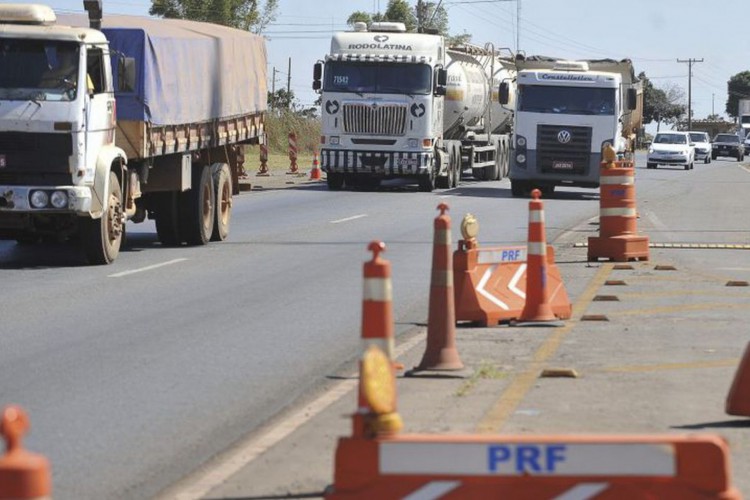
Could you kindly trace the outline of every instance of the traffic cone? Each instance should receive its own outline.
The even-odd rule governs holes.
[[[321,180],[321,170],[319,165],[318,154],[317,149],[313,153],[313,159],[312,168],[310,174],[310,180]]]
[[[394,324],[392,308],[392,290],[390,262],[380,257],[380,253],[386,250],[385,244],[380,241],[373,241],[368,246],[368,250],[373,251],[373,259],[364,264],[364,285],[361,333],[363,358],[371,346],[375,346],[382,350],[390,361],[393,369],[399,367],[393,362],[394,340]],[[358,410],[353,419],[355,435],[364,435],[368,433],[367,424],[367,416],[374,413],[365,396],[364,380],[360,378],[358,402]],[[360,373],[362,368],[360,361]]]
[[[44,456],[32,453],[24,449],[22,445],[22,438],[29,428],[29,419],[24,410],[17,406],[8,406],[3,410],[0,422],[0,431],[6,443],[6,453],[0,457],[0,499],[6,500],[11,499],[37,499],[49,497],[51,493],[51,478],[49,462]]]
[[[725,407],[726,413],[730,415],[750,417],[750,342],[744,352],[744,354],[736,373],[728,395],[726,401]]]
[[[529,203],[529,213],[526,282],[526,301],[518,321],[513,324],[517,326],[559,326],[563,325],[554,314],[548,298],[547,283],[547,248],[545,230],[543,203],[540,199],[541,193],[539,189],[534,189],[531,193],[532,199]]]
[[[260,166],[259,170],[256,174],[256,176],[270,176],[267,165],[268,159],[268,150],[266,144],[260,144],[260,157],[259,155],[260,162]]]
[[[411,371],[409,375],[424,371],[458,371],[464,368],[456,347],[455,321],[455,302],[453,282],[453,255],[451,241],[451,219],[446,213],[449,209],[448,204],[442,203],[437,208],[441,212],[434,222],[434,237],[427,334],[427,342],[426,349],[420,364]]]

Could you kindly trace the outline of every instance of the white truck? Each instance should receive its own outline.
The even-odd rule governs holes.
[[[536,187],[549,196],[558,185],[565,185],[598,188],[602,147],[610,143],[621,157],[633,152],[636,134],[642,123],[642,86],[636,79],[631,61],[598,60],[570,61],[539,56],[525,57],[519,55],[516,59],[518,72],[515,119],[510,172],[511,189],[514,196],[523,196]],[[510,89],[501,89],[501,102],[509,100]]]
[[[228,237],[233,194],[239,193],[237,178],[242,169],[243,144],[257,144],[264,139],[264,113],[266,108],[265,45],[263,38],[244,31],[206,23],[114,15],[102,20],[101,0],[83,0],[89,15],[57,15],[49,7],[40,5],[0,4],[0,238],[30,244],[46,240],[80,242],[90,264],[109,264],[119,255],[127,220],[136,223],[152,218],[162,245],[201,244]]]
[[[738,116],[742,134],[743,138],[747,136],[750,131],[750,99],[738,99]]]
[[[512,57],[504,57],[489,44],[483,48],[471,45],[446,47],[444,38],[434,33],[407,33],[403,23],[380,22],[370,24],[356,23],[353,31],[336,33],[332,38],[330,54],[315,65],[313,87],[322,94],[321,168],[327,175],[328,189],[337,190],[345,186],[377,187],[382,179],[401,177],[417,181],[421,191],[458,186],[464,170],[471,169],[473,176],[481,180],[495,180],[507,175],[509,164],[510,134],[513,114],[513,100],[501,106],[497,99],[500,82],[515,87],[515,64]]]

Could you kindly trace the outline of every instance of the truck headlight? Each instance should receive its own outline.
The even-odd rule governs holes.
[[[526,141],[525,137],[518,136],[517,141],[516,141],[518,146],[521,147],[525,147],[526,145]]]
[[[523,154],[518,154],[516,157],[516,162],[522,164],[526,162],[526,156]]]
[[[68,197],[66,191],[57,190],[52,193],[50,200],[53,207],[59,209],[66,208],[68,205]]]
[[[44,191],[40,190],[36,190],[31,192],[30,196],[30,200],[32,207],[37,208],[44,208],[48,205],[49,199],[49,195]]]
[[[329,143],[332,145],[338,145],[340,144],[340,140],[338,136],[330,136],[329,139]]]
[[[419,144],[419,140],[414,138],[410,139],[408,139],[408,147],[411,148],[417,148]]]

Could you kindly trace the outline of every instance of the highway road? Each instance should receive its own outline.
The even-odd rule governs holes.
[[[450,204],[455,242],[461,217],[469,211],[479,219],[481,244],[525,243],[528,202],[511,197],[508,180],[484,183],[467,182],[457,189],[424,193],[395,181],[376,192],[329,192],[323,184],[242,194],[235,200],[230,240],[204,247],[161,248],[151,224],[130,225],[127,246],[113,265],[95,268],[81,265],[78,254],[67,245],[22,246],[0,241],[0,269],[4,291],[0,305],[0,404],[19,403],[29,411],[33,423],[27,446],[48,456],[53,464],[54,498],[147,498],[157,493],[317,388],[358,355],[361,305],[362,263],[370,257],[365,247],[373,239],[385,240],[393,267],[394,304],[397,333],[426,321],[434,216],[441,201]],[[649,234],[652,242],[749,243],[750,171],[736,162],[718,160],[690,171],[666,168],[648,170],[639,154],[637,188],[641,221],[654,229]],[[545,204],[548,241],[553,242],[598,216],[598,191],[562,188]],[[738,277],[750,278],[750,251],[722,253],[721,266],[737,269]]]

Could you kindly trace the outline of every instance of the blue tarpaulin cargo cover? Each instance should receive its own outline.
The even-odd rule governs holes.
[[[112,65],[115,73],[117,69],[117,51],[136,60],[136,89],[132,93],[117,92],[117,116],[119,120],[144,121],[156,125],[174,125],[209,121],[214,119],[235,117],[265,111],[267,107],[266,56],[265,40],[260,36],[244,31],[214,24],[183,20],[150,18],[134,16],[108,15],[104,14],[101,30],[108,39],[113,50]],[[58,14],[58,24],[88,27],[88,20],[85,15]]]

